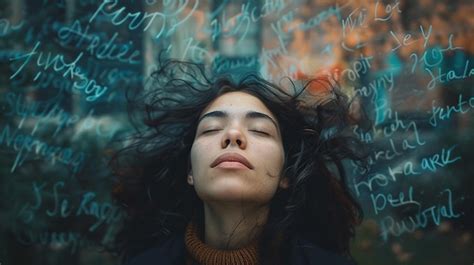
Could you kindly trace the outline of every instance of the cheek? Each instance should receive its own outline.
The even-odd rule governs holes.
[[[190,156],[191,160],[191,166],[193,170],[198,170],[202,167],[210,163],[211,155],[211,148],[210,144],[205,141],[200,140],[196,140],[193,144],[191,148]]]
[[[257,149],[255,153],[258,160],[261,165],[264,165],[265,169],[273,175],[278,175],[281,171],[283,166],[284,160],[284,152],[282,147],[277,145],[265,145],[267,146],[262,146]]]

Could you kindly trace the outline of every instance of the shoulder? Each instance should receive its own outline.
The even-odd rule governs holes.
[[[184,264],[185,251],[184,240],[183,236],[179,235],[175,235],[165,241],[161,244],[154,247],[148,249],[136,256],[131,258],[125,265],[167,265]]]
[[[324,265],[328,264],[333,265],[355,265],[355,263],[342,256],[336,253],[329,251],[323,249],[299,236],[294,236],[292,240],[292,253],[291,255],[293,264],[316,265]]]

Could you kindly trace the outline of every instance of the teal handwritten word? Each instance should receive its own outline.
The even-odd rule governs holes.
[[[366,27],[367,9],[362,7],[359,11],[359,8],[356,8],[344,19],[341,20],[343,37],[346,37],[346,32],[350,32],[354,31],[355,28],[360,27]],[[357,15],[353,15],[357,13],[355,12],[358,11],[358,15]]]
[[[158,17],[162,19],[162,27],[159,34],[161,34],[164,29],[166,17],[163,13],[159,12],[147,13],[146,11],[143,15],[141,12],[130,13],[126,13],[123,18],[121,14],[125,11],[125,7],[121,7],[121,8],[110,13],[107,11],[111,11],[118,3],[118,0],[104,0],[101,4],[92,15],[89,19],[89,23],[93,22],[100,13],[106,16],[111,18],[111,23],[116,26],[124,24],[128,19],[132,19],[128,23],[128,27],[130,30],[134,30],[138,28],[148,21],[143,28],[143,32],[144,31],[148,30],[155,20]]]
[[[132,40],[127,44],[115,44],[118,34],[115,32],[110,39],[106,42],[101,43],[101,38],[96,34],[89,34],[89,24],[83,30],[79,21],[75,20],[71,26],[64,26],[59,29],[58,35],[61,45],[66,46],[72,42],[76,48],[80,48],[85,41],[88,48],[85,48],[86,52],[100,60],[104,59],[111,60],[116,60],[120,62],[131,64],[138,64],[141,62],[140,51],[135,49],[132,52],[133,44]]]
[[[424,27],[420,24],[420,29],[422,37],[424,42],[423,45],[424,49],[423,53],[420,58],[416,52],[411,53],[409,57],[413,62],[411,70],[411,74],[415,73],[416,67],[422,63],[428,68],[439,66],[442,62],[444,58],[443,52],[452,51],[456,50],[463,49],[462,47],[455,47],[453,43],[453,34],[450,34],[448,38],[448,47],[442,48],[437,46],[433,47],[428,47],[432,34],[432,25],[430,25],[426,34]],[[408,42],[411,36],[410,34],[405,35],[403,43],[407,46],[419,40]],[[395,49],[398,49],[398,45]],[[400,42],[399,46],[401,46]]]
[[[11,58],[12,61],[24,59],[23,64],[18,68],[16,72],[11,75],[9,79],[13,79],[20,74],[29,63],[33,56],[38,55],[36,61],[36,65],[42,69],[35,74],[34,81],[35,81],[39,78],[43,71],[45,71],[51,68],[55,72],[62,73],[63,78],[67,76],[71,79],[77,78],[81,80],[73,82],[73,89],[78,90],[84,90],[84,94],[88,95],[85,100],[90,101],[95,101],[100,97],[105,94],[108,88],[104,86],[97,85],[95,80],[88,79],[81,71],[77,64],[83,55],[83,52],[79,53],[75,59],[71,63],[66,63],[63,55],[58,54],[51,58],[52,54],[51,53],[45,54],[37,51],[41,42],[37,42],[32,51],[18,57]]]
[[[418,55],[415,53],[410,54],[410,59],[414,60],[413,61],[413,64],[411,69],[411,73],[414,74],[417,66],[422,64],[422,62],[425,66],[432,67],[440,66],[444,59],[443,51],[440,48],[436,47],[430,47],[424,51],[421,57],[421,59],[418,59]]]
[[[372,59],[373,61],[373,56],[365,56],[361,53],[359,59],[351,63],[350,66],[342,71],[341,74],[342,77],[347,76],[351,81],[355,81],[361,78],[361,74],[367,74],[372,65],[371,64]]]
[[[446,150],[444,148],[438,153],[432,155],[428,157],[425,157],[421,159],[421,168],[425,170],[428,170],[432,172],[436,172],[438,168],[442,168],[457,161],[461,159],[461,157],[459,156],[453,158],[451,157],[451,153],[456,146],[457,145],[455,145]]]
[[[0,20],[0,37],[3,37],[8,35],[13,32],[21,30],[24,25],[25,25],[25,21],[23,20],[16,24],[17,25],[12,25],[8,19],[3,18],[1,19]]]
[[[378,150],[373,151],[374,155],[369,158],[369,166],[375,164],[378,160],[382,159],[386,161],[392,160],[396,157],[402,156],[403,154],[396,145],[393,139],[391,137],[389,140],[390,147],[388,148],[382,148]],[[405,151],[412,149],[416,149],[416,146],[409,144],[408,140],[404,139],[404,141],[402,141],[402,150]]]
[[[293,22],[296,14],[295,10],[291,10],[284,14],[276,21],[271,23],[270,26],[272,30],[276,35],[278,39],[279,45],[279,49],[283,51],[284,54],[288,53],[287,52],[286,45],[291,36],[288,33],[290,32],[283,30]]]
[[[372,194],[370,196],[372,202],[372,206],[376,215],[377,215],[388,206],[395,207],[393,208],[409,205],[416,205],[421,207],[421,204],[415,200],[414,201],[413,194],[413,188],[411,185],[408,190],[407,197],[405,197],[405,192],[399,192],[399,194],[395,196],[391,194],[380,193]]]
[[[263,18],[268,16],[271,15],[278,15],[286,6],[286,4],[284,0],[266,0],[264,4],[259,8],[257,6],[253,6],[251,11],[249,11],[246,13],[251,19],[253,23],[257,22]],[[249,6],[253,3],[248,2],[250,3],[245,3],[243,4]]]
[[[200,42],[195,40],[195,39],[191,37],[189,38],[188,38],[186,42],[186,46],[182,55],[181,59],[185,59],[186,58],[191,61],[198,62],[203,62],[207,59],[213,58],[212,57],[210,53],[207,49],[201,47]]]
[[[33,184],[33,193],[35,196],[35,203],[32,205],[28,204],[30,203],[25,203],[21,208],[17,215],[17,219],[18,217],[23,223],[28,224],[32,222],[38,209],[40,209],[42,204],[42,197],[41,193],[42,189],[46,186],[46,183],[39,185],[34,181]]]
[[[431,90],[435,88],[438,83],[444,84],[454,80],[460,80],[469,78],[474,75],[474,67],[470,67],[469,64],[469,60],[466,60],[465,64],[464,71],[460,72],[455,72],[457,71],[453,69],[446,72],[442,72],[444,71],[439,66],[437,75],[434,74],[433,71],[428,68],[425,68],[426,72],[428,72],[431,77],[431,79],[427,86],[428,89]]]
[[[278,67],[278,63],[274,61],[274,58],[277,58],[282,55],[286,53],[286,50],[282,49],[282,47],[277,47],[279,48],[267,49],[262,49],[262,51],[260,60],[262,63],[263,61],[262,66],[266,67],[269,63],[270,64],[274,67]]]
[[[36,131],[47,126],[56,125],[56,128],[51,137],[56,137],[63,129],[71,126],[75,126],[74,129],[73,139],[80,136],[82,134],[92,132],[101,138],[110,139],[122,128],[120,124],[106,117],[104,118],[94,116],[95,110],[91,109],[84,119],[78,115],[69,113],[63,109],[55,98],[50,99],[43,101],[28,101],[20,95],[18,95],[10,91],[6,96],[7,105],[9,110],[4,113],[5,116],[19,116],[21,119],[17,127],[21,129],[24,122],[27,118],[36,118],[33,128],[30,134],[31,136],[35,135]]]
[[[290,33],[296,30],[297,29],[305,31],[318,26],[323,22],[328,19],[332,16],[336,16],[339,21],[341,20],[340,8],[337,6],[332,6],[327,9],[319,13],[315,16],[311,18],[307,21],[299,24],[293,25],[288,28],[288,33]]]
[[[354,127],[353,125],[353,134],[360,140],[365,143],[373,143],[374,141],[374,137],[372,132],[368,131],[366,131],[360,128],[359,125],[355,125]],[[371,128],[374,129],[374,127]]]
[[[448,198],[447,205],[434,205],[424,209],[420,208],[417,214],[408,216],[404,218],[400,221],[396,221],[392,216],[387,216],[382,219],[380,223],[381,231],[382,229],[381,236],[385,242],[387,240],[389,235],[399,236],[405,233],[409,233],[413,232],[418,229],[427,227],[429,220],[431,220],[436,226],[440,225],[442,219],[453,219],[458,218],[462,215],[455,212],[453,205],[452,191],[449,189],[445,189],[441,194],[445,193],[448,194]]]
[[[74,152],[71,148],[67,148],[59,146],[50,145],[43,141],[38,139],[36,139],[29,135],[19,133],[19,129],[17,127],[12,133],[9,125],[4,125],[0,132],[0,145],[4,145],[8,147],[12,147],[17,153],[15,161],[11,168],[11,172],[14,172],[17,167],[21,166],[24,162],[28,153],[33,153],[43,157],[54,165],[57,161],[68,166],[72,166],[72,170],[74,174],[78,173],[81,169],[86,155],[82,152]]]
[[[30,117],[39,118],[31,134],[34,135],[37,129],[45,122],[48,126],[53,122],[57,123],[56,129],[52,136],[56,137],[61,130],[76,123],[81,118],[77,115],[72,115],[61,108],[57,100],[55,99],[43,101],[28,101],[21,96],[9,91],[6,96],[6,101],[9,106],[10,111],[5,113],[6,116],[18,116],[22,118],[17,128],[22,128],[22,125],[26,118]]]
[[[379,15],[378,11],[380,10],[379,5],[380,1],[377,0],[376,4],[375,2],[374,15],[374,20],[377,21],[387,21],[391,19],[394,13],[395,12],[400,13],[402,12],[399,7],[400,2],[399,1],[395,1],[395,3],[390,4],[386,4],[384,11],[384,15],[387,15],[384,17],[379,17]]]
[[[238,69],[243,68],[251,68],[255,67],[259,65],[259,60],[257,57],[251,56],[253,57],[248,57],[240,58],[233,60],[226,59],[222,57],[219,57],[214,60],[214,64],[215,66],[214,68],[216,72],[221,72]]]
[[[42,58],[46,56],[41,52],[40,52],[36,62],[37,66],[41,67],[45,70],[47,70],[51,67],[57,72],[63,71],[65,69],[63,76],[64,78],[68,75],[73,79],[74,70],[76,69],[76,65],[81,58],[83,54],[81,52],[72,63],[66,63],[64,56],[58,54],[51,60],[51,53],[48,54],[46,58]],[[10,76],[10,79],[14,79],[17,75],[21,73],[23,69],[27,66],[34,55],[38,54],[37,51],[40,45],[40,42],[37,42],[32,51],[17,57],[11,58],[11,61],[19,60],[21,59],[25,59],[24,63],[19,67],[15,73]],[[35,81],[39,77],[39,73],[35,78]]]
[[[60,199],[59,189],[65,186],[64,182],[60,181],[55,183],[53,189],[54,205],[53,209],[46,210],[47,215],[51,217],[57,217],[66,218],[72,215],[76,216],[93,216],[97,221],[89,227],[89,231],[93,232],[103,224],[108,224],[119,221],[123,214],[120,209],[120,208],[107,202],[100,203],[95,200],[96,194],[93,192],[87,192],[82,195],[80,204],[74,212],[73,206],[69,205],[72,204],[66,198]]]
[[[342,35],[343,39],[341,42],[341,47],[345,50],[349,52],[353,52],[357,49],[364,47],[367,43],[362,42],[361,38],[358,33],[352,36],[355,37],[351,40],[355,43],[351,45],[347,45],[345,39],[347,35],[347,32],[350,33],[354,31],[358,27],[362,27],[366,28],[367,9],[363,8],[359,11],[359,7],[357,8],[351,12],[346,18],[341,20],[342,26]],[[357,10],[359,12],[357,16],[358,17],[353,16]],[[349,46],[355,47],[351,49]]]
[[[371,101],[374,102],[379,98],[380,89],[383,89],[387,91],[391,91],[394,87],[394,79],[393,74],[394,73],[390,72],[388,73],[383,75],[373,80],[366,85],[363,86],[359,88],[355,88],[356,95],[359,95],[365,97],[370,97]]]
[[[422,24],[420,27],[421,38],[413,39],[412,38],[412,33],[402,34],[403,38],[404,39],[400,39],[399,34],[391,30],[389,35],[391,35],[393,40],[397,43],[396,47],[392,48],[392,52],[397,50],[403,46],[409,46],[412,44],[421,40],[423,41],[423,47],[426,48],[430,41],[432,34],[432,25],[430,25],[427,32],[425,34],[425,29]]]
[[[376,173],[370,176],[366,181],[362,180],[358,182],[354,181],[354,187],[356,194],[359,197],[361,194],[361,190],[360,192],[361,187],[366,187],[369,192],[371,192],[375,189],[374,184],[380,187],[384,187],[390,184],[390,182],[396,182],[399,176],[414,176],[422,174],[415,169],[415,163],[412,161],[405,161],[393,168],[390,166],[387,167],[387,173]],[[364,176],[368,173],[365,170],[361,172]]]
[[[414,143],[409,141],[409,139],[404,139],[400,142],[396,142],[393,138],[389,138],[388,141],[389,147],[381,146],[372,152],[372,153],[368,158],[367,164],[367,168],[363,168],[355,167],[357,173],[362,174],[367,174],[372,166],[376,165],[379,160],[390,161],[397,157],[403,156],[407,150],[408,151],[413,150],[423,145],[424,142],[418,141]],[[363,132],[359,129],[355,128],[354,132],[363,142],[370,143],[374,142],[372,132]],[[382,128],[376,128],[378,129],[373,128],[374,133],[382,136]],[[413,127],[414,131],[415,138],[419,139],[418,130],[416,127]],[[414,123],[410,126],[416,126],[416,123]],[[413,164],[411,163],[405,163],[405,165]],[[419,174],[413,171],[412,174]]]
[[[89,232],[95,232],[100,226],[112,224],[120,221],[124,214],[118,206],[107,202],[98,202],[94,192],[86,192],[82,195],[78,205],[74,205],[73,201],[67,199],[65,193],[61,193],[61,189],[63,189],[65,185],[64,181],[57,181],[52,187],[52,192],[47,192],[46,189],[47,183],[41,183],[33,182],[33,190],[35,197],[35,201],[32,203],[25,203],[20,212],[19,215],[24,223],[29,223],[33,220],[35,215],[43,206],[43,197],[52,197],[54,202],[52,207],[44,210],[47,216],[55,218],[64,218],[84,216],[94,217],[95,221],[89,228]]]
[[[422,157],[420,162],[404,161],[395,167],[387,166],[387,173],[383,173],[379,172],[369,177],[367,181],[359,181],[354,183],[354,186],[357,196],[360,196],[360,191],[361,187],[366,187],[369,191],[373,191],[375,184],[382,187],[386,186],[391,182],[396,182],[399,176],[411,176],[420,175],[423,170],[432,172],[436,172],[439,168],[443,168],[461,159],[461,156],[452,157],[452,152],[455,147],[454,145],[447,150],[443,148],[437,153],[426,157]],[[369,159],[369,166],[373,165],[382,157],[389,161],[396,155],[402,155],[402,153],[391,153],[387,150],[383,150],[381,151],[375,151],[375,158],[371,157]],[[358,174],[368,174],[370,167],[368,169],[355,167]]]
[[[464,100],[462,94],[459,94],[458,98],[458,102],[455,106],[447,105],[444,107],[440,107],[435,104],[435,100],[432,101],[432,105],[431,116],[429,120],[430,125],[434,127],[438,127],[438,120],[444,121],[445,120],[449,120],[454,113],[463,114],[467,113],[470,109],[474,108],[474,96],[472,96],[468,99]]]
[[[64,92],[72,92],[73,85],[73,81],[69,79],[64,78],[62,75],[58,75],[57,73],[53,72],[43,72],[39,77],[33,84],[37,89],[48,89],[49,90],[52,96],[53,94],[54,93],[51,93],[53,89],[52,88],[58,89],[57,90],[53,97],[56,98],[62,96]]]
[[[132,84],[137,84],[142,81],[143,75],[140,75],[135,71],[127,69],[125,70],[120,70],[117,68],[106,68],[95,60],[89,59],[87,65],[83,70],[81,67],[81,72],[91,80],[95,79],[95,80],[99,79],[108,85],[109,89],[115,87],[120,88]],[[62,97],[64,92],[75,93],[74,88],[74,81],[70,79],[67,79],[55,72],[43,72],[35,82],[33,86],[38,89],[49,89],[48,93],[51,93],[52,98],[57,98]],[[19,80],[14,80],[15,86],[19,86],[27,82],[26,78]],[[53,88],[57,89],[55,94],[52,93]],[[121,87],[116,86],[121,85]]]
[[[396,148],[396,146],[391,136],[398,132],[401,133],[408,133],[402,141],[401,144],[401,150],[405,151],[412,150],[416,149],[417,147],[425,145],[426,143],[422,138],[419,132],[418,127],[415,121],[405,120],[400,119],[397,111],[392,111],[391,108],[384,108],[382,115],[389,121],[383,124],[382,128],[376,130],[385,137],[389,138],[389,141],[391,150],[383,151],[378,151],[375,156],[375,161],[371,157],[369,160],[369,165],[375,164],[377,157],[384,157],[388,160],[392,159],[393,157],[402,155],[400,148]],[[381,106],[385,106],[386,102],[385,100]],[[390,151],[393,154],[389,154]]]
[[[113,138],[121,129],[122,125],[114,120],[108,117],[100,117],[94,116],[94,109],[89,111],[86,117],[77,122],[72,139],[80,138],[81,134],[94,133],[99,137],[105,140],[109,140]]]
[[[371,132],[364,132],[355,127],[353,133],[365,142],[374,142],[373,135],[382,135],[388,138],[389,147],[380,147],[373,151],[373,154],[368,157],[368,163],[366,168],[355,167],[355,172],[362,174],[366,174],[370,172],[370,168],[374,165],[376,165],[378,160],[383,160],[388,161],[401,156],[407,151],[414,150],[421,146],[425,145],[426,143],[421,137],[416,122],[410,121],[407,123],[398,118],[398,114],[396,111],[393,118],[390,123],[389,123],[380,128],[373,127]],[[413,169],[413,163],[408,160],[405,164],[405,176],[409,173],[415,175],[420,173],[414,170]],[[390,137],[397,131],[400,132],[409,133],[406,138],[404,138],[399,142]],[[388,114],[391,119],[393,114]],[[410,168],[406,168],[409,166],[410,164]]]
[[[384,115],[385,117],[390,120],[390,122],[385,124],[384,125],[382,129],[383,134],[385,137],[389,137],[393,135],[394,133],[400,131],[398,130],[402,129],[406,132],[407,132],[411,129],[412,129],[414,133],[415,139],[418,145],[424,145],[426,142],[422,140],[418,131],[418,127],[415,121],[409,121],[411,120],[405,121],[401,119],[400,119],[397,111],[393,111],[389,108],[384,110]]]
[[[168,37],[175,33],[179,27],[185,23],[189,18],[193,16],[197,9],[199,4],[199,1],[194,1],[193,7],[189,9],[191,10],[185,15],[181,13],[188,9],[187,6],[190,1],[169,1],[169,3],[173,3],[177,6],[175,7],[170,7],[165,0],[165,5],[164,3],[165,8],[169,10],[169,13],[166,14],[166,16],[168,23],[167,23],[170,27],[166,33],[166,37]],[[176,10],[173,14],[171,10]],[[181,21],[177,18],[179,18],[182,17]],[[159,39],[157,38],[155,37],[155,39]]]
[[[84,74],[92,79],[102,80],[111,87],[115,85],[120,85],[123,89],[123,85],[127,85],[132,84],[137,85],[142,82],[144,77],[138,69],[134,69],[130,68],[122,69],[115,67],[105,67],[98,61],[92,58],[88,58],[86,65],[82,70]]]
[[[80,248],[91,245],[93,244],[78,232],[71,232],[65,231],[61,232],[57,231],[44,231],[36,232],[29,228],[22,228],[21,231],[18,227],[14,233],[17,241],[26,246],[33,245],[39,245],[48,246],[52,244],[59,246],[68,246],[70,249],[70,254],[75,254]]]
[[[245,38],[251,28],[251,23],[256,23],[262,19],[270,15],[278,15],[286,6],[285,1],[281,0],[268,0],[262,5],[257,6],[254,2],[250,1],[242,4],[240,12],[232,17],[227,18],[226,11],[223,7],[225,3],[213,13],[207,15],[209,21],[211,21],[209,28],[205,27],[203,31],[210,34],[213,41],[216,41],[219,36],[225,37],[238,36],[237,46]],[[216,17],[218,13],[222,14],[220,19]]]
[[[243,4],[241,8],[241,12],[228,18],[227,18],[225,10],[222,12],[221,19],[215,18],[211,21],[210,26],[210,31],[205,29],[205,32],[210,32],[212,40],[216,41],[219,36],[225,37],[238,36],[239,38],[237,42],[237,46],[242,40],[244,40],[250,28],[251,24],[251,20],[249,15],[248,15],[251,2],[248,4]]]
[[[167,1],[163,9],[168,11],[166,14],[161,12],[154,12],[150,13],[146,12],[135,12],[131,13],[125,11],[126,7],[122,7],[116,10],[112,11],[118,3],[118,0],[104,0],[98,7],[89,19],[89,23],[92,23],[97,17],[100,14],[110,19],[111,23],[116,26],[128,24],[128,30],[135,30],[141,27],[145,33],[156,21],[157,17],[161,23],[161,27],[156,27],[158,33],[154,36],[155,40],[159,39],[162,36],[169,36],[176,31],[179,26],[184,24],[184,22],[188,20],[197,9],[199,1],[194,1],[194,5],[189,13],[182,19],[179,22],[175,17],[180,17],[182,12],[185,11],[189,1],[178,1],[180,2]],[[179,3],[176,7],[171,6],[172,3]],[[167,24],[171,27],[169,29],[165,28]]]

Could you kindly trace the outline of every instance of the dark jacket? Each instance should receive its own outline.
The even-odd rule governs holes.
[[[177,236],[160,245],[162,246],[152,248],[142,253],[131,260],[127,265],[184,265],[185,263],[186,251],[184,241],[184,236]],[[324,250],[299,237],[294,237],[291,241],[291,261],[290,265],[353,265],[355,264],[338,255]]]

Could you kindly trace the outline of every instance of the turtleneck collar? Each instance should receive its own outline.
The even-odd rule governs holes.
[[[242,248],[233,250],[222,250],[213,248],[203,242],[200,238],[197,229],[191,221],[186,227],[185,236],[185,243],[188,254],[201,265],[254,265],[258,264],[258,256],[257,251],[258,241],[257,239],[253,240],[250,244]]]

